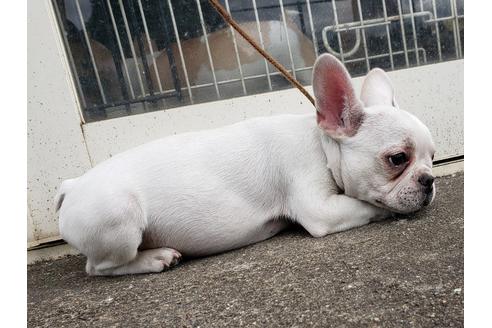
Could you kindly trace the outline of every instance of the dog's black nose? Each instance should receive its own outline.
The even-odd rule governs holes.
[[[427,188],[430,188],[432,185],[434,181],[435,177],[429,174],[425,173],[421,175],[418,180],[421,185]]]

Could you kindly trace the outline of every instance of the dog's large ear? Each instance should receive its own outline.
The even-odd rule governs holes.
[[[328,54],[323,54],[316,60],[313,70],[313,87],[316,103],[318,125],[331,137],[336,139],[355,135],[364,117],[363,107],[356,95],[348,72],[340,61],[333,56]]]
[[[365,106],[368,107],[376,105],[381,105],[392,106],[398,108],[395,98],[395,93],[391,82],[387,74],[381,69],[375,68],[370,71],[364,80],[363,85],[361,91],[361,99]]]

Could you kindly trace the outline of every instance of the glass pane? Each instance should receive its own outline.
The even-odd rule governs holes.
[[[55,7],[86,122],[205,102],[290,88],[290,84],[237,33],[232,31],[206,0],[54,0]],[[462,58],[464,50],[463,30],[464,26],[463,0],[303,0],[249,0],[245,1],[221,0],[223,4],[242,27],[275,58],[294,74],[303,85],[311,84],[311,69],[317,55],[326,52],[332,53],[343,61],[353,76],[363,75],[375,67],[392,70]]]

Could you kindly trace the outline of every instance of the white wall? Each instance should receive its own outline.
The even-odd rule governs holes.
[[[57,217],[53,209],[53,198],[60,183],[64,179],[79,176],[89,169],[92,163],[97,164],[112,155],[147,141],[177,133],[218,127],[251,117],[287,113],[304,113],[314,110],[310,103],[295,89],[243,97],[108,120],[81,125],[79,107],[51,5],[49,0],[28,1],[28,106],[27,110],[28,124],[28,204],[27,231],[28,245],[59,238]],[[398,94],[397,98],[401,107],[414,113],[429,126],[437,144],[436,160],[463,154],[463,60],[413,68],[389,73],[393,81]],[[354,82],[359,90],[362,79],[357,77]]]
[[[53,210],[53,198],[59,184],[64,177],[80,175],[91,167],[81,128],[77,102],[59,37],[54,21],[51,3],[47,0],[28,1],[28,43],[27,52],[28,56],[27,79],[28,96],[27,113],[28,142],[27,147],[28,173],[27,189],[28,203],[28,245],[33,245],[42,240],[58,239],[58,227],[57,218]]]

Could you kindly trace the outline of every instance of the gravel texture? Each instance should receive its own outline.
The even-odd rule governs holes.
[[[59,260],[43,262],[28,266],[28,327],[234,327],[238,326],[287,327],[317,326],[324,327],[463,327],[463,229],[464,221],[463,198],[463,174],[437,179],[437,198],[430,207],[416,214],[378,223],[317,239],[311,237],[300,228],[293,229],[264,242],[220,255],[186,261],[169,271],[158,274],[116,277],[87,277],[84,271],[85,259],[80,256],[70,256]]]

